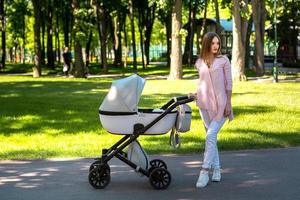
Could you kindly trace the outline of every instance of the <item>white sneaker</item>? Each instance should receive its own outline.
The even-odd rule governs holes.
[[[196,186],[198,188],[202,188],[206,186],[208,184],[209,180],[208,171],[202,170],[201,169],[199,177],[197,181]]]
[[[220,182],[221,180],[221,169],[219,168],[217,168],[213,170],[212,181],[215,182]]]

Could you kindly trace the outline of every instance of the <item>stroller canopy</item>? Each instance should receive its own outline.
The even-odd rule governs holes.
[[[137,108],[141,94],[143,90],[145,83],[145,79],[135,74],[128,77],[114,81],[113,81],[110,89],[108,93],[99,108],[102,111],[123,112],[137,112]]]

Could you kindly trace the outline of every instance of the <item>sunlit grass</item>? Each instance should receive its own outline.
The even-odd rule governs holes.
[[[50,78],[45,77],[36,79],[30,77],[8,76],[0,76],[0,159],[29,159],[55,157],[95,157],[101,155],[101,149],[109,147],[122,137],[107,133],[101,126],[98,115],[98,108],[109,89],[112,78],[84,79]],[[262,83],[250,82],[234,84],[233,102],[235,119],[231,123],[226,123],[219,136],[219,149],[224,150],[229,150],[300,146],[300,83]],[[205,135],[202,123],[199,118],[199,114],[195,103],[191,103],[193,114],[191,130],[187,133],[182,134],[182,147],[176,151],[168,145],[169,138],[168,134],[160,136],[143,136],[139,139],[146,151],[153,154],[162,153],[198,153],[203,152]],[[158,108],[173,97],[187,94],[196,90],[196,79],[185,79],[178,81],[156,80],[147,80],[139,106],[145,108]],[[193,68],[185,74],[193,75]]]

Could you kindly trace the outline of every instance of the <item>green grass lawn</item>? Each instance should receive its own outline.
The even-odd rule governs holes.
[[[107,133],[101,126],[98,116],[98,108],[109,89],[112,78],[86,79],[50,78],[44,77],[35,79],[28,76],[14,76],[0,75],[0,159],[31,159],[55,157],[94,157],[99,156],[102,148],[106,148],[115,143],[121,136]],[[233,93],[234,121],[226,124],[219,135],[219,141],[218,145],[221,150],[231,150],[297,146],[300,145],[300,83],[276,83],[250,82],[235,83]],[[182,144],[180,149],[173,150],[168,144],[169,134],[158,136],[143,136],[139,138],[146,151],[151,154],[168,153],[198,153],[203,152],[205,138],[204,129],[194,102],[190,104],[193,110],[192,126],[190,132],[182,134]],[[158,108],[174,96],[180,96],[196,90],[196,79],[185,79],[178,81],[156,80],[147,80],[140,103],[140,107],[147,108]],[[187,70],[186,76],[193,75],[193,70]],[[143,75],[151,75],[144,71]]]

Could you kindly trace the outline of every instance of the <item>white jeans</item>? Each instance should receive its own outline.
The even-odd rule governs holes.
[[[200,114],[205,126],[206,132],[206,138],[205,147],[204,158],[202,168],[209,168],[207,169],[214,168],[220,168],[219,153],[218,154],[217,141],[217,136],[221,128],[225,122],[226,118],[224,116],[221,120],[217,121],[214,120],[210,121],[208,113],[206,110],[200,109]]]

